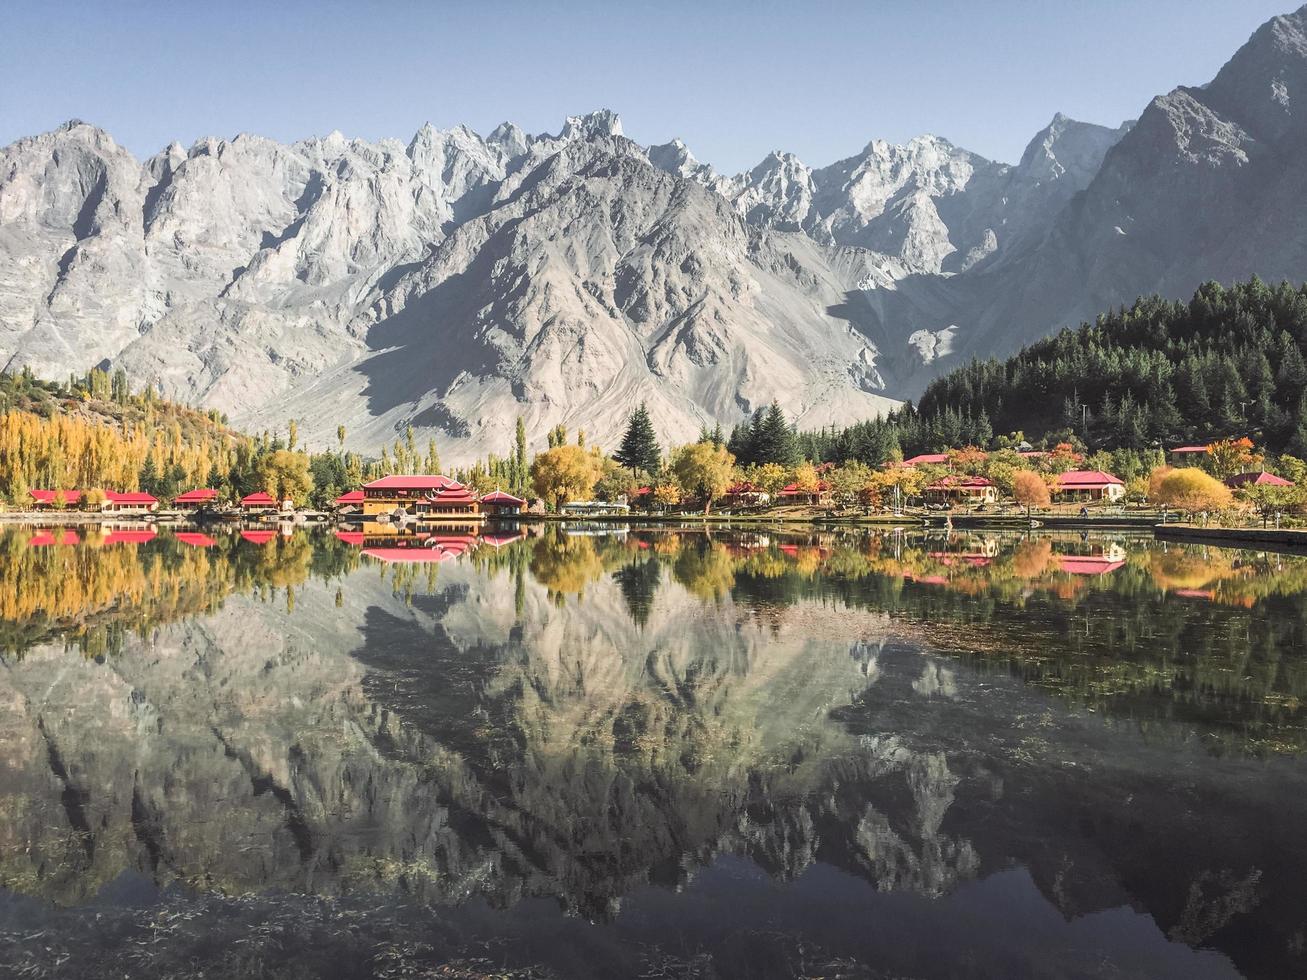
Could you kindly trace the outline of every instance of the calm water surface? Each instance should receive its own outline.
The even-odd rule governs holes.
[[[0,534],[0,977],[1283,977],[1307,972],[1307,558],[1163,544],[1141,539],[610,528],[591,534],[491,526],[474,539],[451,529],[427,537],[216,531],[189,534],[10,528]]]

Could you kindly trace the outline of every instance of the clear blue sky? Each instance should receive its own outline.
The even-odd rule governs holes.
[[[1113,125],[1137,115],[1151,97],[1181,84],[1204,84],[1263,20],[1292,8],[1292,0],[1033,0],[849,2],[538,0],[531,2],[350,2],[178,0],[167,2],[6,0],[0,13],[0,146],[77,116],[104,127],[138,156],[147,156],[172,141],[250,131],[286,141],[338,129],[351,136],[408,138],[425,119],[442,128],[465,122],[482,133],[508,118],[532,132],[557,132],[565,116],[604,106],[620,112],[628,136],[648,144],[681,136],[698,156],[728,173],[750,167],[775,147],[793,151],[812,166],[854,153],[874,137],[899,142],[928,131],[990,157],[1011,162],[1055,112]]]

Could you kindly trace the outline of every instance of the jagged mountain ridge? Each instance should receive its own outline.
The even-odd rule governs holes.
[[[744,175],[720,176],[679,141],[644,148],[623,136],[618,116],[606,110],[568,119],[557,135],[531,135],[508,123],[486,135],[424,126],[409,142],[350,140],[338,133],[285,145],[256,136],[202,140],[138,162],[101,130],[76,122],[0,150],[0,355],[53,377],[109,362],[181,399],[224,409],[241,425],[277,428],[293,417],[319,446],[344,422],[358,448],[372,449],[408,425],[440,439],[449,462],[508,447],[516,415],[524,415],[533,444],[558,421],[611,445],[632,402],[646,400],[666,441],[690,438],[703,424],[731,423],[775,397],[802,426],[843,422],[877,413],[962,357],[997,353],[1146,291],[1184,295],[1204,278],[1300,276],[1306,242],[1292,207],[1307,181],[1301,165],[1304,9],[1261,27],[1208,87],[1176,90],[1151,102],[1136,125],[1109,129],[1056,116],[1014,165],[995,163],[930,135],[896,146],[875,140],[849,159],[816,169],[779,150]]]
[[[732,421],[777,396],[804,425],[872,415],[892,403],[884,393],[912,349],[861,294],[915,274],[938,274],[955,248],[941,216],[977,211],[935,203],[965,191],[977,158],[931,137],[901,148],[873,142],[864,155],[816,172],[793,160],[796,182],[812,192],[788,205],[789,186],[766,175],[774,156],[747,175],[722,179],[678,142],[646,149],[623,137],[617,115],[603,111],[569,119],[557,136],[532,136],[507,123],[484,138],[463,126],[444,132],[425,125],[410,142],[349,140],[337,133],[287,146],[254,135],[171,146],[140,165],[106,133],[79,121],[7,148],[0,194],[1,242],[11,273],[0,286],[1,343],[14,361],[55,376],[111,361],[177,397],[223,408],[242,423],[272,427],[298,416],[312,439],[344,420],[358,445],[373,447],[403,425],[435,431],[471,452],[507,444],[514,418],[523,413],[534,438],[560,420],[610,440],[631,402],[646,399],[669,438],[687,438],[708,421]],[[980,161],[994,188],[1013,169]],[[866,249],[872,240],[899,245],[893,254]],[[917,303],[939,305],[926,287]]]

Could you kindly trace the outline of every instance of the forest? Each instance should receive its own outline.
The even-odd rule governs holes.
[[[970,430],[971,442],[983,445],[984,431],[1064,438],[1075,436],[1089,448],[1132,448],[1245,437],[1276,452],[1307,455],[1307,286],[1268,285],[1256,278],[1226,288],[1215,282],[1204,283],[1187,303],[1152,296],[1031,345],[1006,360],[975,361],[932,382],[900,431],[904,452],[936,450],[959,429]]]

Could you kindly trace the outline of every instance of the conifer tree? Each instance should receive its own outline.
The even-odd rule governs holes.
[[[652,474],[658,471],[661,460],[661,448],[658,443],[653,425],[645,404],[642,402],[630,415],[627,428],[619,447],[613,456],[614,460],[623,466],[635,471],[643,470]]]

